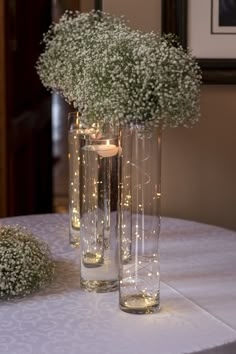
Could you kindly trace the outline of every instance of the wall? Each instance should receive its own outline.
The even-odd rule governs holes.
[[[164,214],[167,215],[202,221],[208,223],[222,226],[236,230],[236,87],[219,85],[213,86],[202,86],[201,101],[201,109],[202,115],[198,125],[191,129],[180,128],[166,130],[163,135],[162,172],[162,209]]]
[[[168,129],[163,133],[162,156],[162,215],[194,220],[217,225],[236,230],[236,86],[216,85],[217,86],[203,85],[201,95],[201,110],[202,114],[199,124],[191,129],[180,128],[174,129]],[[145,30],[160,30],[161,22],[160,1],[152,0],[143,1],[127,0],[103,0],[103,10],[118,15],[122,14],[129,18],[131,26]]]
[[[91,11],[94,7],[94,0],[80,0],[80,11],[83,12],[87,12]]]
[[[140,0],[103,0],[103,11],[120,16],[124,15],[129,22],[132,27],[138,29],[145,31],[160,31],[161,25],[161,0],[146,0],[148,1]]]

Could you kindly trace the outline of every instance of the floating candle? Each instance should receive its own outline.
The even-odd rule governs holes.
[[[99,156],[104,157],[111,157],[117,155],[117,154],[119,150],[118,146],[109,143],[109,141],[108,139],[106,144],[97,145],[99,144],[94,145],[84,146],[83,149],[86,150],[92,151],[96,151]]]
[[[117,155],[118,151],[118,147],[116,145],[110,144],[105,144],[101,145],[96,145],[96,152],[100,155],[98,156],[105,157],[111,157]]]

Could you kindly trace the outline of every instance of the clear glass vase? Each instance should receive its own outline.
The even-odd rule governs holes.
[[[69,175],[69,223],[69,243],[73,246],[79,246],[80,242],[80,209],[79,186],[79,165],[80,159],[79,155],[80,145],[79,137],[80,129],[80,112],[72,112],[68,114],[68,153]]]
[[[119,290],[119,296],[120,308],[124,311],[132,313],[150,313],[157,312],[160,307],[160,285],[159,252],[160,214],[161,180],[161,131],[156,128],[148,130],[142,126],[133,124],[125,127],[122,131],[121,138],[121,145],[122,151],[121,156],[119,189],[120,193],[119,214],[119,261],[120,265],[119,274],[120,285]]]
[[[118,254],[117,225],[118,173],[119,145],[119,138],[117,130],[110,126],[102,127],[94,126],[85,131],[79,136],[80,142],[80,221],[81,243],[81,287],[89,291],[102,292],[108,292],[118,289]]]

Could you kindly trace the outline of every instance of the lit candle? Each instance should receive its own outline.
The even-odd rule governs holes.
[[[97,145],[93,145],[85,146],[82,148],[85,150],[92,151],[96,151],[99,156],[104,157],[111,157],[117,155],[119,149],[116,145],[112,144],[111,145],[109,139],[108,141],[107,139],[106,144]]]
[[[96,152],[100,155],[98,156],[105,157],[111,157],[117,155],[118,151],[118,147],[116,145],[110,144],[110,142],[111,141],[107,140],[106,144],[98,145],[96,145]]]

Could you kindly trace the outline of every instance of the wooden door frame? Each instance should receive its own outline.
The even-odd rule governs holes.
[[[40,40],[41,33],[49,21],[50,7],[51,2],[47,0],[39,0],[38,4],[40,11],[46,15],[42,24],[35,11],[34,15],[38,21],[34,28],[35,36],[26,31],[31,24],[30,18],[25,23],[20,10],[25,10],[26,1],[23,6],[16,0],[1,0],[0,5],[0,217],[49,212],[52,212],[52,169],[51,146],[51,118],[50,95],[40,83],[33,66],[39,51],[38,45]],[[24,33],[27,33],[27,39],[29,55],[24,52]],[[40,146],[45,150],[44,157],[41,151]],[[38,165],[42,166],[39,172]],[[27,27],[22,26],[22,21]]]
[[[6,159],[7,153],[7,141],[6,132],[7,128],[6,115],[6,89],[5,85],[6,81],[5,72],[6,72],[5,59],[5,14],[5,1],[0,1],[0,216],[2,217],[7,215],[7,157]]]

